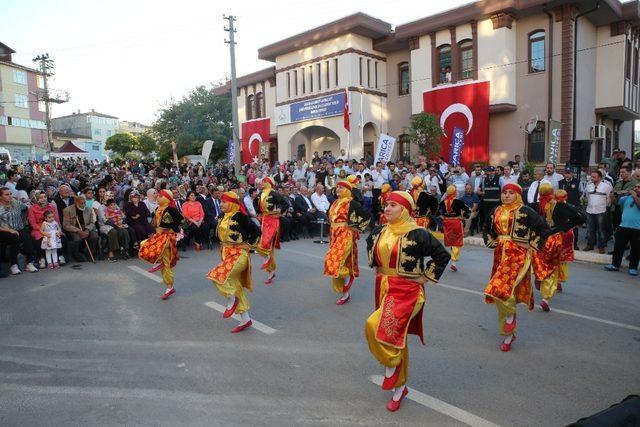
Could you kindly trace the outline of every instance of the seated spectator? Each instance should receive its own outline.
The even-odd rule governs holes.
[[[93,209],[86,209],[86,197],[83,195],[74,197],[74,203],[63,210],[63,228],[66,234],[69,243],[69,249],[73,258],[78,262],[84,262],[88,260],[81,252],[84,246],[83,241],[87,242],[88,248],[95,259],[98,237],[95,224],[96,218]]]
[[[46,268],[46,263],[43,250],[38,251],[38,248],[41,248],[41,241],[43,237],[41,230],[41,226],[44,219],[45,212],[52,211],[54,216],[54,220],[59,224],[61,224],[56,204],[48,201],[46,193],[38,190],[33,190],[31,197],[31,204],[28,211],[28,219],[31,230],[31,236],[35,243],[34,248],[39,254],[39,268]],[[60,265],[64,265],[66,261],[64,256],[59,255],[58,262]],[[62,246],[66,248],[66,239],[64,235],[62,237]]]
[[[638,265],[640,253],[640,185],[637,183],[633,189],[627,190],[629,193],[624,195],[617,200],[622,209],[622,216],[620,224],[615,234],[615,242],[612,260],[612,263],[604,267],[610,271],[619,271],[625,250],[628,244],[630,246],[629,265],[628,273],[633,276],[638,276]]]
[[[327,197],[324,193],[324,187],[321,183],[316,186],[316,191],[312,194],[310,198],[313,205],[319,213],[324,214],[323,217],[328,220],[328,216],[327,216],[330,205],[329,201]]]
[[[20,252],[26,257],[26,264],[25,269],[29,272],[37,272],[38,270],[33,263],[35,258],[30,231],[27,224],[24,223],[23,218],[27,208],[25,204],[13,198],[10,188],[2,187],[0,190],[0,227],[4,230],[11,229],[10,234],[17,234],[19,241],[8,246],[9,251],[8,256],[11,267],[10,271],[12,275],[21,274],[17,261],[18,252]],[[13,241],[13,236],[5,236],[7,237]]]
[[[188,246],[190,238],[195,236],[196,243],[194,248],[198,251],[202,250],[202,246],[206,242],[205,237],[205,230],[204,223],[205,215],[201,204],[196,199],[196,195],[194,191],[188,191],[186,195],[186,200],[182,205],[182,214],[185,220],[185,236],[183,249]]]
[[[131,227],[135,234],[136,239],[133,245],[133,249],[138,249],[139,243],[148,238],[154,232],[154,228],[147,220],[150,214],[145,203],[141,203],[139,191],[134,191],[129,194],[129,200],[124,207],[124,212],[127,224]]]
[[[217,240],[216,231],[219,213],[217,209],[218,209],[214,200],[206,186],[201,185],[197,187],[198,196],[195,198],[202,206],[205,215],[204,218],[204,229],[206,240],[208,245],[212,239]]]
[[[136,240],[135,232],[129,228],[125,221],[124,214],[117,205],[115,199],[108,199],[104,213],[106,224],[114,228],[116,232],[118,241],[120,255],[125,259],[129,259],[129,250],[132,244],[132,241]],[[114,261],[112,258],[110,261]]]
[[[465,187],[465,191],[461,199],[470,210],[470,214],[469,218],[465,219],[465,223],[464,232],[465,236],[474,235],[476,230],[478,229],[477,218],[478,217],[480,200],[477,194],[473,190],[472,184],[468,183]]]
[[[317,210],[314,206],[309,197],[309,192],[306,186],[301,186],[299,193],[295,198],[294,203],[294,209],[295,215],[302,229],[307,231],[308,236],[313,236],[313,223],[318,216]]]
[[[151,222],[154,213],[158,206],[157,200],[158,194],[157,189],[151,188],[147,191],[146,196],[147,196],[143,202],[148,209],[149,213],[148,221]]]

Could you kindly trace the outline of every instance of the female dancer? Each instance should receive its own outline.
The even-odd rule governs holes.
[[[459,199],[457,199],[457,190],[455,186],[451,185],[447,189],[444,200],[440,202],[440,211],[444,217],[443,225],[444,245],[451,248],[451,258],[450,269],[455,272],[459,271],[456,264],[459,259],[461,247],[464,245],[464,227],[463,220],[470,216],[470,209]]]
[[[411,184],[412,188],[411,195],[416,206],[414,213],[415,220],[418,225],[428,230],[430,225],[430,216],[436,214],[438,207],[438,203],[436,198],[430,194],[424,191],[424,180],[419,176],[417,176],[412,179]]]
[[[269,286],[274,280],[276,273],[275,250],[280,248],[280,216],[288,207],[287,203],[281,195],[272,188],[275,186],[273,179],[268,176],[262,179],[262,190],[254,203],[257,203],[256,210],[261,218],[261,239],[258,248],[260,254],[267,257],[266,261],[262,265],[261,269],[266,270],[269,275],[264,283]]]
[[[540,305],[544,312],[550,312],[549,303],[555,294],[559,283],[562,270],[564,246],[564,240],[563,233],[573,233],[573,227],[584,224],[584,216],[578,209],[566,203],[558,203],[554,196],[552,185],[546,181],[539,185],[539,202],[532,205],[547,223],[551,229],[550,235],[546,240],[543,248],[535,253],[533,260],[535,279],[535,287],[540,291],[542,298]],[[571,257],[573,254],[573,243],[571,239]]]
[[[391,193],[391,188],[390,184],[386,183],[381,186],[381,195],[378,201],[378,223],[383,226],[387,221],[384,212],[385,204],[387,196]]]
[[[161,298],[165,300],[175,293],[174,282],[174,275],[173,270],[179,258],[176,243],[176,235],[179,231],[183,218],[177,208],[171,191],[165,189],[159,191],[158,200],[158,207],[154,214],[153,224],[156,228],[155,234],[140,243],[139,258],[147,261],[155,265],[148,271],[153,272],[161,269],[163,281],[167,288]]]
[[[338,182],[336,186],[337,198],[330,207],[328,214],[330,221],[330,244],[325,259],[325,269],[324,274],[332,278],[333,290],[342,296],[336,301],[336,305],[342,305],[348,302],[350,298],[349,290],[355,278],[359,276],[357,243],[360,235],[369,225],[371,214],[358,201],[354,200],[352,193],[354,179],[350,175],[349,179]],[[345,285],[345,278],[349,276],[349,281]]]
[[[501,195],[502,205],[495,208],[487,219],[483,236],[487,247],[495,248],[493,267],[491,277],[485,291],[485,300],[486,304],[495,303],[497,308],[501,335],[506,336],[500,347],[502,351],[508,352],[515,338],[516,326],[516,307],[517,303],[527,304],[529,311],[534,308],[534,300],[530,280],[530,270],[533,250],[537,250],[544,246],[544,241],[549,233],[549,228],[543,219],[532,209],[523,204],[521,195],[523,191],[519,185],[512,183],[508,183],[503,186]]]
[[[562,251],[559,276],[557,287],[557,292],[563,292],[562,283],[568,281],[569,277],[569,267],[568,263],[574,261],[574,242],[575,238],[573,229],[562,233]],[[555,194],[556,202],[560,204],[567,204],[568,193],[564,190],[556,190]],[[573,212],[578,214],[580,223],[581,226],[586,220],[582,212],[573,205],[569,205]]]
[[[382,386],[383,390],[394,390],[393,398],[385,405],[390,412],[400,409],[401,402],[408,392],[406,385],[409,359],[407,343],[407,333],[418,335],[423,343],[422,330],[422,311],[425,300],[424,284],[429,280],[436,282],[442,274],[450,258],[448,252],[432,234],[416,223],[412,216],[415,206],[409,193],[402,191],[394,191],[386,198],[385,213],[388,223],[384,226],[376,227],[367,240],[369,265],[376,268],[375,310],[366,321],[365,331],[370,351],[373,355],[385,368],[385,376]],[[433,258],[425,263],[426,256]]]
[[[222,296],[226,298],[227,302],[223,318],[228,318],[237,312],[241,317],[242,323],[232,329],[231,333],[238,333],[252,326],[252,322],[249,313],[250,304],[246,296],[244,287],[252,293],[250,249],[258,243],[260,236],[260,230],[256,224],[251,221],[243,204],[236,193],[231,191],[224,193],[221,197],[221,209],[224,213],[224,216],[217,225],[217,232],[221,245],[221,262],[206,275],[215,285]]]

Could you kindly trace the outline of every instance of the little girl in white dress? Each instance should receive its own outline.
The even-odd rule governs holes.
[[[43,236],[41,247],[45,252],[46,259],[49,269],[59,268],[57,249],[62,247],[61,237],[62,233],[60,226],[55,220],[53,212],[47,211],[44,215],[44,220],[41,226],[41,232]]]

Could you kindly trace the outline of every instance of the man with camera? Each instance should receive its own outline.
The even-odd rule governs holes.
[[[624,167],[619,170],[619,178],[613,188],[612,201],[612,206],[614,206],[612,214],[612,224],[614,232],[621,222],[622,208],[618,204],[618,199],[629,194],[635,187],[637,183],[635,179],[633,179],[631,168]]]
[[[630,246],[629,267],[628,273],[633,276],[638,276],[638,266],[640,246],[640,184],[636,183],[633,189],[628,190],[626,194],[618,197],[618,204],[621,208],[622,212],[621,222],[615,234],[615,242],[612,260],[611,264],[604,266],[607,271],[618,271],[621,265],[623,254],[628,244]]]

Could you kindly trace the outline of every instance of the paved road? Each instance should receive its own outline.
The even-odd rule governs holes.
[[[163,290],[156,277],[140,274],[141,261],[83,264],[79,270],[70,267],[0,280],[0,425],[108,425],[123,424],[162,425],[455,425],[561,425],[596,412],[640,389],[640,281],[622,273],[606,273],[601,266],[574,263],[570,284],[553,300],[551,313],[521,311],[519,338],[510,354],[500,353],[495,308],[485,305],[480,294],[489,276],[491,253],[485,249],[465,247],[459,273],[446,272],[440,285],[429,285],[424,321],[426,347],[410,337],[410,398],[398,413],[390,414],[383,407],[389,396],[372,382],[384,372],[369,353],[362,331],[373,304],[373,272],[366,267],[354,287],[351,303],[337,308],[329,281],[322,276],[322,258],[327,247],[304,240],[286,243],[280,252],[278,281],[269,288],[261,283],[260,257],[253,257],[255,287],[252,316],[265,327],[234,336],[229,331],[238,321],[223,318],[213,307],[224,302],[204,276],[219,258],[218,251],[187,252],[176,269],[177,295],[164,302],[158,298]],[[362,246],[360,264],[366,263]]]

